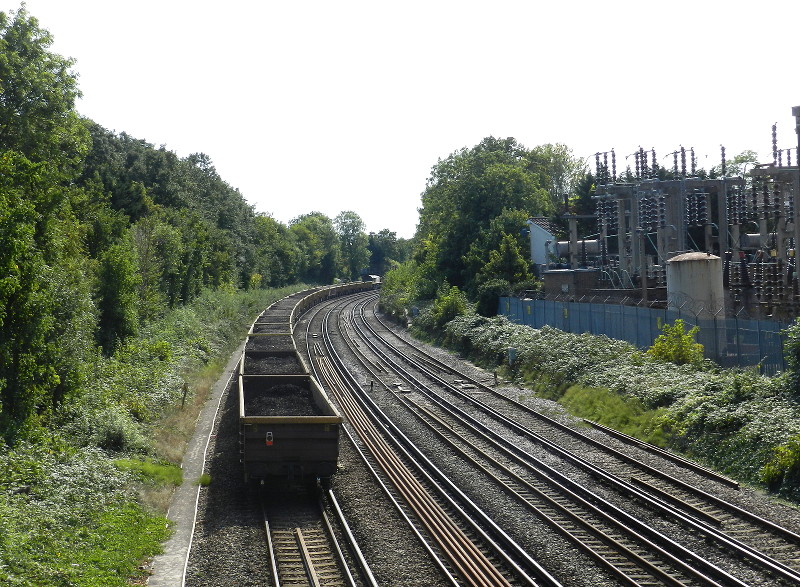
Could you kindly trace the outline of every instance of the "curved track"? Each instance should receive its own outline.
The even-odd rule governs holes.
[[[346,354],[343,362],[359,361],[359,370],[368,374],[370,390],[380,384],[442,444],[498,488],[583,549],[623,585],[693,585],[798,584],[798,535],[742,508],[684,480],[702,478],[721,493],[736,491],[735,482],[662,451],[624,439],[646,457],[613,447],[600,433],[589,434],[537,412],[480,381],[450,367],[416,347],[374,316],[374,296],[362,296],[360,304],[349,304],[347,312],[338,310],[337,333],[328,337],[327,348],[311,336],[310,355]],[[368,405],[369,395],[354,379],[348,384],[355,394],[363,394]],[[649,456],[670,461],[670,474],[661,464],[647,464]],[[320,357],[319,368],[334,371],[331,357]],[[761,575],[764,580],[751,583],[750,578]],[[680,480],[672,473],[680,470]],[[561,464],[550,466],[555,458]]]

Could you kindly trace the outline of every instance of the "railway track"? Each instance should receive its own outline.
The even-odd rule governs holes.
[[[736,531],[734,521],[721,517],[718,509],[716,515],[697,503],[697,496],[703,496],[705,492],[695,490],[692,504],[688,498],[680,500],[682,507],[675,509],[675,490],[666,491],[662,489],[665,476],[656,472],[658,485],[649,483],[640,477],[631,477],[632,481],[625,481],[561,450],[560,456],[565,457],[576,466],[627,497],[656,511],[659,516],[669,516],[674,522],[688,527],[691,532],[704,534],[705,539],[716,543],[718,549],[729,553],[736,552],[736,556],[783,584],[797,584],[798,576],[795,570],[797,552],[795,535],[766,520],[761,519],[732,504],[728,504],[709,494],[706,499],[729,512],[733,512],[750,525],[751,530],[741,533]],[[376,352],[373,356],[362,359],[362,363],[375,382],[389,378],[387,388],[415,393],[395,393],[399,401],[408,403],[426,384],[416,380],[416,376],[405,376],[402,386],[390,381],[398,375],[391,375],[389,371],[398,372],[397,364],[409,364],[433,379],[438,378],[441,385],[448,385],[453,395],[465,395],[464,388],[468,389],[475,395],[486,393],[501,395],[483,383],[455,371],[431,357],[424,357],[417,351],[405,353],[398,350],[407,342],[395,340],[390,344],[394,357]],[[653,531],[645,527],[642,531],[648,541],[663,541],[666,553],[658,556],[669,560],[665,574],[648,580],[664,584],[746,584],[719,567]],[[458,438],[453,429],[460,425],[444,419],[437,411],[441,406],[431,407],[419,403],[409,408],[416,412],[431,430],[436,430],[444,443],[447,435]],[[624,559],[614,572],[624,582],[631,584],[647,584],[640,570],[630,571],[623,568],[631,566],[631,560],[638,558],[630,552],[607,557]],[[475,453],[478,423],[458,439],[449,441],[450,445],[460,444]],[[721,484],[732,488],[736,484],[696,465],[686,467]],[[597,531],[598,522],[591,522],[595,527],[595,541],[600,540],[606,548],[618,539],[613,533],[604,529]],[[582,493],[585,500],[597,503],[597,495],[564,477],[564,484],[578,494]],[[559,449],[547,440],[517,426],[517,431],[548,449],[559,453]],[[361,337],[357,343],[352,343],[351,351],[362,353],[371,344],[367,338]],[[764,543],[766,536],[771,546],[758,549],[741,540],[742,536],[749,536],[750,541]],[[620,522],[624,528],[636,527],[636,517],[625,518],[624,511]],[[525,496],[524,500],[529,501],[530,488],[508,490]],[[619,461],[630,467],[635,464],[635,459],[620,456]],[[514,424],[505,422],[503,414],[492,414],[501,422],[514,428]],[[352,328],[359,317],[352,316],[346,320]],[[507,470],[521,467],[520,463],[504,466]],[[507,481],[497,481],[508,489],[512,484]],[[639,556],[646,561],[653,555],[645,553]],[[483,465],[482,470],[489,476],[487,465]],[[687,485],[678,479],[675,486]],[[725,527],[726,532],[719,531],[720,524]],[[570,434],[584,436],[570,429]],[[428,399],[431,404],[443,401]],[[602,558],[596,553],[599,549],[595,547],[595,558]],[[552,470],[544,476],[553,477]],[[521,405],[511,405],[515,410]],[[462,449],[462,459],[464,455],[467,449]]]
[[[485,384],[447,366],[430,356],[416,366],[472,405],[480,406],[483,413],[507,424],[526,438],[561,456],[602,483],[643,504],[660,515],[668,517],[695,532],[701,533],[719,546],[787,584],[800,584],[800,536],[743,508],[696,487],[656,467],[649,465],[557,421],[501,394]],[[737,483],[688,461],[595,424],[606,433],[677,464],[724,487],[738,489]],[[592,449],[613,457],[602,459],[602,468],[581,457],[563,450],[564,434],[589,445]],[[528,414],[557,432],[548,438],[518,424],[520,414]],[[485,392],[505,401],[512,409],[504,411],[488,407],[469,396]],[[452,386],[442,373],[458,378],[459,386]],[[396,342],[402,339],[375,317]],[[413,363],[416,357],[400,352],[404,360]],[[387,345],[394,353],[399,353],[399,344]],[[464,385],[470,388],[471,394],[464,393]],[[431,367],[441,372],[434,374]]]
[[[358,587],[362,586],[377,587],[376,582],[353,537],[332,492],[328,490],[325,497],[321,494],[316,498],[302,494],[292,494],[262,495],[262,507],[270,564],[272,584],[276,587]],[[345,551],[352,553],[357,562],[355,575],[351,570]],[[343,546],[337,537],[340,533],[346,539]],[[335,523],[341,528],[338,533],[334,528]]]
[[[315,371],[336,399],[354,433],[353,437],[362,448],[362,454],[375,473],[384,479],[383,483],[391,498],[409,522],[414,525],[414,530],[456,585],[559,585],[556,581],[520,548],[512,546],[509,538],[484,515],[479,524],[474,518],[478,509],[473,503],[465,506],[472,511],[466,514],[464,502],[453,499],[441,486],[443,476],[417,451],[403,440],[403,436],[358,387],[338,358],[323,321],[323,346],[315,342],[308,345]],[[483,528],[491,526],[492,536]],[[517,551],[512,555],[507,554],[508,549]],[[497,534],[501,535],[502,546],[498,541]],[[458,492],[454,485],[449,490]],[[521,558],[525,569],[518,562]]]

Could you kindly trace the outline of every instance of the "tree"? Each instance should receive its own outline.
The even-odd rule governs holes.
[[[18,153],[6,152],[0,155],[0,412],[5,420],[21,422],[30,416],[46,394],[58,381],[55,371],[44,359],[49,354],[48,341],[53,331],[53,300],[48,282],[42,278],[49,270],[42,245],[44,239],[36,237],[41,225],[36,196],[47,189],[37,173],[42,166],[34,164]]]
[[[748,166],[751,170],[758,162],[758,156],[756,152],[752,150],[745,150],[726,162],[726,170],[725,175],[728,177],[744,177]],[[722,176],[722,164],[713,167],[710,172],[711,177]]]
[[[518,210],[529,216],[549,214],[554,208],[547,192],[546,175],[538,168],[539,160],[512,138],[500,139],[489,137],[472,149],[463,149],[438,162],[434,167],[422,197],[422,205],[416,239],[419,247],[434,245],[437,250],[435,266],[448,282],[458,286],[465,285],[464,259],[477,235],[505,210]]]
[[[530,154],[530,163],[531,169],[543,175],[546,182],[553,210],[558,211],[565,211],[569,209],[569,202],[575,194],[575,189],[580,179],[586,172],[586,166],[583,160],[573,157],[571,150],[564,144],[546,144],[533,149]]]
[[[141,280],[138,270],[138,262],[135,245],[131,239],[124,239],[106,250],[100,258],[99,281],[99,318],[98,341],[106,355],[111,355],[118,345],[138,331],[138,299],[137,290]]]
[[[17,151],[33,162],[47,162],[64,173],[76,166],[85,154],[89,136],[74,109],[75,99],[80,96],[75,75],[71,71],[74,61],[48,51],[53,40],[49,32],[40,28],[37,18],[29,16],[24,5],[12,17],[0,11],[0,151],[9,150]]]
[[[384,228],[378,233],[369,233],[367,248],[370,254],[369,269],[372,274],[384,275],[391,260],[401,262],[406,259],[401,259],[401,252],[396,233]]]
[[[474,296],[479,286],[479,281],[487,277],[479,275],[494,251],[499,251],[505,236],[512,235],[516,241],[519,250],[524,262],[527,264],[529,246],[526,228],[529,216],[522,210],[514,210],[506,209],[490,221],[489,226],[481,230],[477,237],[472,243],[468,252],[464,259],[464,273],[465,289],[470,295]]]
[[[521,253],[516,237],[508,234],[504,234],[498,250],[490,250],[489,259],[482,269],[479,275],[479,282],[500,279],[512,284],[530,280],[529,265]]]
[[[339,237],[330,218],[319,212],[314,212],[300,216],[292,220],[289,227],[296,239],[301,256],[300,269],[300,278],[312,282],[330,284],[339,274],[339,269],[341,265],[341,251]]]
[[[345,273],[351,280],[358,280],[361,271],[367,267],[370,257],[368,246],[368,237],[364,230],[365,224],[357,213],[350,211],[343,211],[334,218],[334,224],[340,240],[340,244]]]

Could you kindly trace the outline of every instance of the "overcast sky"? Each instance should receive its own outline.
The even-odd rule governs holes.
[[[719,164],[719,145],[725,145],[729,157],[748,148],[759,152],[763,161],[771,161],[771,125],[777,122],[779,149],[798,146],[791,109],[800,104],[800,2],[658,1],[613,2],[584,1],[339,1],[73,0],[26,0],[28,12],[55,36],[53,51],[74,58],[83,96],[77,106],[80,113],[105,127],[165,147],[183,157],[193,152],[206,152],[224,180],[241,191],[249,204],[283,222],[315,210],[333,217],[344,209],[358,212],[371,232],[387,228],[406,238],[414,235],[421,193],[434,164],[460,148],[474,146],[486,136],[514,137],[528,149],[545,143],[564,143],[580,158],[615,148],[619,170],[624,169],[626,156],[641,147],[654,148],[663,165],[672,165],[668,152],[693,146],[703,168]]]

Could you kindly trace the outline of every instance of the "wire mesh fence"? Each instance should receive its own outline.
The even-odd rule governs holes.
[[[662,332],[661,328],[665,323],[672,324],[678,319],[682,319],[688,328],[699,326],[696,341],[704,346],[704,355],[724,367],[739,367],[758,366],[765,375],[773,375],[785,369],[783,331],[790,325],[784,321],[758,320],[720,315],[710,317],[695,305],[688,302],[676,309],[653,308],[644,304],[630,305],[596,297],[573,301],[569,299],[526,299],[503,297],[500,301],[499,313],[508,317],[511,321],[537,328],[547,325],[572,333],[589,333],[627,341],[641,349],[649,348]]]

